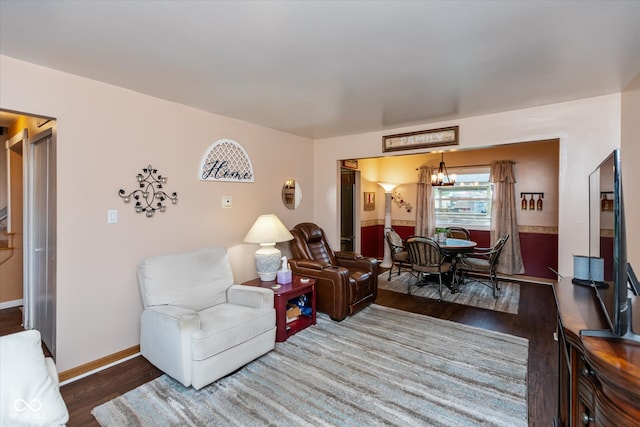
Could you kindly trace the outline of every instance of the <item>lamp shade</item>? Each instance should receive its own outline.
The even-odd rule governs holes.
[[[396,184],[389,183],[379,182],[381,183],[377,183],[385,190],[385,193],[389,193],[398,185]]]
[[[259,216],[249,231],[244,238],[244,242],[249,243],[274,243],[288,241],[293,239],[293,237],[287,228],[275,214],[265,214]]]
[[[289,231],[275,214],[266,214],[259,216],[245,237],[243,242],[252,243],[258,243],[261,247],[256,251],[254,259],[257,273],[262,281],[271,281],[275,280],[281,261],[281,251],[275,247],[275,243],[292,240],[293,237]]]

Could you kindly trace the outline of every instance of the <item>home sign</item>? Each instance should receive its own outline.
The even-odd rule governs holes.
[[[199,170],[199,179],[207,181],[246,182],[254,182],[254,174],[251,162],[244,148],[236,141],[229,139],[221,139],[212,144],[205,154],[201,162]]]

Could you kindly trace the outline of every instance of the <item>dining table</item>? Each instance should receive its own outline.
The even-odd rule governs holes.
[[[441,252],[445,255],[451,257],[451,271],[452,273],[449,287],[452,293],[460,292],[459,286],[456,282],[456,270],[458,261],[464,254],[472,252],[477,245],[475,241],[453,238],[447,238],[446,240],[438,242]]]

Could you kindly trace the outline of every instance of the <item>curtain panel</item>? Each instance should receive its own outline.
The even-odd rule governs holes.
[[[491,240],[492,244],[506,234],[510,235],[502,251],[497,266],[497,271],[504,274],[524,274],[524,267],[519,238],[517,218],[517,209],[515,189],[516,180],[513,168],[515,162],[507,160],[491,162],[490,180],[493,184],[493,190],[491,220]]]
[[[419,168],[417,188],[416,219],[415,235],[428,237],[435,235],[435,206],[433,193],[433,189],[431,183],[432,167],[424,165]]]

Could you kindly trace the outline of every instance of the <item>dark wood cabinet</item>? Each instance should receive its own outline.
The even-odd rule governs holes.
[[[592,288],[572,285],[570,278],[564,278],[553,286],[558,308],[559,374],[559,406],[555,424],[559,426],[609,426],[613,427],[632,426],[640,426],[640,345],[623,340],[581,336],[580,331],[586,329],[605,329],[606,320]],[[640,330],[640,297],[633,297],[632,307],[634,330]]]

